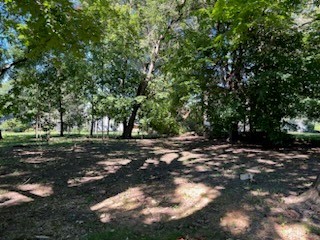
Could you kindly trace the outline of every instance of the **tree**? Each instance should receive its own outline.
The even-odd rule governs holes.
[[[5,46],[4,50],[10,49],[10,47],[15,46],[21,50],[21,54],[15,55],[10,55],[10,57],[3,58],[3,54],[6,55],[6,52],[1,52],[1,60],[2,65],[0,73],[0,77],[3,77],[5,73],[13,67],[25,62],[29,59],[34,59],[54,49],[62,51],[80,53],[84,46],[91,41],[96,41],[100,39],[100,25],[97,19],[91,14],[89,8],[81,7],[72,1],[65,0],[45,1],[18,1],[2,0],[0,3],[1,18],[0,19],[0,30],[2,34],[1,45]],[[109,8],[105,5],[105,10]]]
[[[129,13],[135,12],[139,18],[138,20],[140,24],[137,34],[141,39],[141,42],[139,47],[144,55],[144,62],[141,71],[143,76],[140,80],[135,94],[136,99],[132,106],[131,114],[124,122],[124,127],[123,138],[131,138],[135,120],[136,120],[137,114],[141,106],[141,102],[139,101],[142,97],[146,97],[148,85],[153,81],[155,75],[161,73],[159,61],[161,58],[161,52],[165,49],[164,44],[164,40],[168,40],[169,34],[178,23],[182,20],[186,13],[185,7],[186,5],[186,1],[179,2],[177,1],[161,1],[147,0],[147,1],[131,5],[129,1],[130,8],[135,11],[129,11]]]
[[[265,1],[231,1],[219,0],[213,6],[207,5],[193,13],[193,21],[182,32],[179,38],[181,43],[172,58],[172,70],[173,74],[179,69],[183,69],[184,79],[193,85],[194,91],[204,109],[204,115],[210,123],[210,132],[215,136],[228,136],[231,140],[237,138],[238,123],[242,122],[245,126],[249,121],[250,131],[262,131],[267,133],[269,140],[276,142],[281,128],[281,122],[283,118],[294,114],[297,100],[297,93],[302,69],[300,51],[301,53],[303,35],[295,26],[294,12],[298,9],[298,3]],[[174,81],[182,82],[180,77]]]

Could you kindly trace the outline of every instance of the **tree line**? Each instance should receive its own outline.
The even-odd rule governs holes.
[[[10,81],[10,89],[1,96],[1,115],[12,114],[23,121],[46,122],[46,127],[51,128],[50,122],[56,112],[61,123],[61,136],[68,118],[76,126],[83,124],[85,111],[89,113],[91,124],[105,115],[124,125],[123,138],[131,138],[135,122],[145,129],[151,128],[160,133],[177,134],[184,128],[202,133],[206,132],[213,137],[227,137],[237,139],[239,123],[243,126],[243,131],[253,134],[263,132],[268,140],[276,142],[283,138],[282,128],[286,118],[305,117],[314,120],[319,119],[319,73],[320,69],[319,40],[319,5],[317,1],[289,0],[276,1],[268,0],[255,1],[251,0],[203,0],[199,1],[189,0],[120,0],[83,0],[79,1],[57,0],[22,1],[2,0],[0,4],[0,57],[2,82]]]

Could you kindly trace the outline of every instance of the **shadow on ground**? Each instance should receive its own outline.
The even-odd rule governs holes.
[[[104,142],[79,142],[73,145],[23,146],[13,146],[1,149],[0,164],[0,239],[35,239],[44,235],[52,239],[84,239],[92,233],[103,231],[112,231],[119,228],[129,228],[137,234],[155,236],[164,236],[169,232],[178,232],[185,239],[221,239],[320,239],[315,230],[319,227],[320,215],[317,209],[311,209],[308,214],[301,214],[295,209],[284,209],[282,198],[291,195],[297,195],[310,187],[320,170],[319,159],[319,149],[264,150],[258,147],[225,144],[211,142],[199,137],[190,136],[181,138],[138,140],[112,140]],[[239,181],[239,174],[247,172],[254,174],[255,182]]]

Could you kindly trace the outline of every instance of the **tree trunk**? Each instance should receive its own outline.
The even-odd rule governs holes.
[[[90,133],[90,137],[93,137],[94,125],[95,122],[93,118],[91,121]]]
[[[104,139],[104,117],[102,117],[101,122],[101,127],[102,135],[102,139]]]
[[[230,125],[229,134],[229,140],[231,143],[235,142],[239,139],[238,128],[238,123],[233,123]]]
[[[37,140],[39,137],[39,114],[37,114],[36,117],[35,130],[35,134]]]
[[[99,134],[98,133],[98,121],[95,121],[94,130],[95,135]]]
[[[130,117],[128,122],[124,128],[124,130],[122,136],[125,139],[132,138],[132,133],[134,126],[134,122],[138,111],[140,107],[140,104],[138,104],[133,107],[133,110]]]
[[[110,123],[110,119],[108,116],[107,127],[107,136],[109,139],[109,133]]]
[[[137,92],[136,96],[145,96],[146,94],[146,90],[149,83],[152,79],[155,68],[156,63],[159,57],[159,53],[161,44],[167,34],[174,24],[180,21],[182,16],[183,16],[183,12],[182,10],[186,4],[186,0],[182,0],[182,1],[177,7],[178,15],[176,19],[171,19],[168,23],[168,24],[161,35],[160,33],[159,39],[155,39],[150,55],[150,59],[149,63],[145,65],[144,74],[145,72],[145,77],[140,83]],[[124,138],[131,138],[132,136],[132,131],[134,126],[134,122],[141,104],[134,104],[132,110],[131,114],[128,121],[128,124],[124,125],[124,130],[122,136]]]
[[[159,52],[161,40],[158,40],[151,55],[151,59],[152,59],[149,64],[146,68],[146,72],[147,72],[145,79],[143,79],[140,83],[137,91],[136,96],[145,96],[146,94],[146,90],[149,82],[151,81],[153,72],[154,72],[155,65],[157,58],[157,56]],[[128,124],[124,125],[123,133],[122,136],[124,139],[128,138],[132,138],[132,131],[134,126],[134,122],[136,118],[137,114],[138,111],[141,105],[142,104],[134,104],[131,114],[128,121]],[[163,38],[162,36],[161,39]]]
[[[60,97],[59,102],[59,107],[60,123],[60,137],[63,137],[64,135],[64,128],[63,115],[62,100]]]
[[[1,128],[0,130],[0,140],[2,140],[3,139],[2,134]]]

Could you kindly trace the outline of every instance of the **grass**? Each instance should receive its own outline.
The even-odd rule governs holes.
[[[320,228],[313,225],[309,225],[309,224],[306,226],[309,232],[313,234],[318,235],[320,236]]]
[[[50,145],[69,144],[73,144],[75,140],[79,140],[83,141],[89,139],[90,141],[101,140],[102,138],[102,133],[100,132],[96,134],[91,138],[89,136],[89,132],[85,131],[81,132],[72,132],[70,133],[66,132],[64,137],[60,137],[58,132],[54,131],[50,133],[50,140],[47,144],[46,138],[46,134],[42,131],[40,135],[41,137],[37,139],[35,138],[35,134],[33,131],[23,132],[7,132],[3,131],[2,134],[3,138],[0,142],[0,147],[12,146],[19,145],[25,146],[34,145]],[[157,138],[161,136],[157,135],[139,135],[137,132],[133,132],[133,138],[139,138],[143,136],[143,138]],[[122,133],[118,131],[114,131],[109,133],[109,138],[113,139],[120,137]],[[104,134],[104,138],[108,138],[105,132]]]
[[[298,132],[289,132],[289,134],[293,136],[298,140],[305,140],[309,141],[311,140],[316,141],[320,141],[320,133],[314,133]]]
[[[45,134],[41,134],[41,138],[36,139],[35,137],[35,133],[33,132],[23,132],[19,133],[11,132],[2,132],[3,138],[0,142],[0,147],[7,147],[19,145],[19,146],[48,145],[59,145],[72,144],[74,140],[83,140],[87,139],[89,134],[87,132],[75,133],[69,133],[71,134],[66,133],[64,137],[60,137],[58,132],[52,132],[51,134],[49,143],[47,143],[46,139]],[[120,136],[120,132],[113,132],[109,134],[112,139],[113,138]],[[96,134],[98,135],[94,135],[94,137],[90,140],[100,139],[102,138],[102,134]]]

